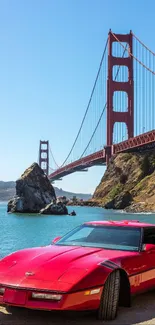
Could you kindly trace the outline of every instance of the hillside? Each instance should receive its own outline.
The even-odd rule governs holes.
[[[11,181],[6,182],[2,181],[0,181],[0,201],[7,201],[12,197],[15,195],[15,182]]]
[[[92,199],[92,204],[102,206],[108,209],[124,209],[127,211],[139,212],[146,211],[155,211],[155,151],[151,150],[153,151],[142,153],[123,153],[116,156],[112,158],[102,179],[100,183],[96,189]]]
[[[0,201],[7,201],[15,195],[15,184],[17,184],[13,181],[6,182],[2,181],[0,181]],[[54,187],[56,195],[57,196],[65,196],[69,199],[75,196],[80,199],[87,200],[91,198],[91,194],[74,193],[65,191],[56,187]]]
[[[91,198],[92,196],[91,194],[75,193],[70,192],[66,191],[65,191],[62,189],[60,189],[56,187],[54,187],[56,195],[57,196],[65,196],[69,199],[73,197],[74,196],[75,196],[80,199],[87,200]]]

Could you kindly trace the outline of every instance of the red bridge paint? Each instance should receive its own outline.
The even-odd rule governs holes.
[[[58,169],[52,173],[48,176],[50,180],[54,181],[77,171],[81,171],[87,168],[97,165],[106,165],[106,148],[97,152],[80,159],[73,162],[65,166]],[[137,151],[139,150],[146,149],[146,150],[150,148],[150,146],[155,146],[155,130],[148,132],[135,137],[129,139],[120,143],[110,146],[111,154],[112,155],[114,155],[123,152]]]

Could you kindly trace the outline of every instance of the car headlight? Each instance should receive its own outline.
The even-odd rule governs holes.
[[[42,293],[32,292],[32,298],[37,299],[44,299],[51,300],[60,301],[62,299],[62,295],[58,294],[54,294]]]

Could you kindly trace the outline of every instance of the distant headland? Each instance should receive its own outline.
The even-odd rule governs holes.
[[[15,195],[16,189],[15,191],[16,182],[14,181],[10,181],[4,182],[6,181],[0,181],[0,201],[7,201]],[[61,188],[54,187],[55,192],[57,197],[61,197],[65,196],[67,199],[71,199],[76,197],[77,199],[82,200],[89,200],[92,196],[91,194],[75,193],[66,191]]]

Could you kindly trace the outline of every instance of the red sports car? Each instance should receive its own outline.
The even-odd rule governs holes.
[[[3,258],[0,262],[0,303],[8,305],[23,307],[34,309],[55,310],[97,310],[98,318],[104,320],[111,320],[115,318],[117,314],[118,305],[130,306],[131,298],[132,295],[151,289],[155,287],[155,225],[151,224],[141,223],[137,221],[96,221],[84,223],[61,238],[57,237],[50,246],[33,248],[18,251]]]

